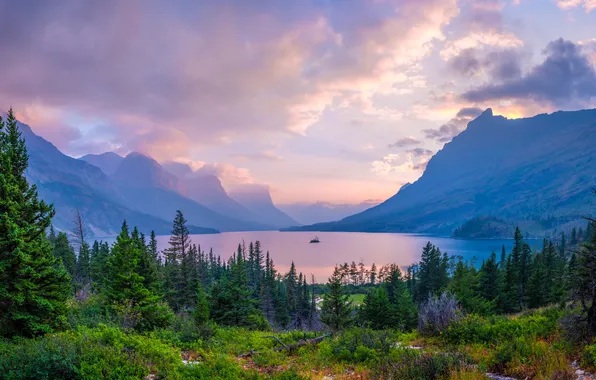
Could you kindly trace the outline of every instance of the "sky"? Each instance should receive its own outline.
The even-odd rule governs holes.
[[[246,182],[268,185],[275,203],[312,202],[356,203],[372,199],[387,199],[406,183],[418,179],[429,159],[486,108],[512,119],[561,109],[570,110],[596,107],[596,0],[112,0],[92,1],[0,0],[0,109],[14,108],[18,118],[72,157],[112,150],[123,155],[135,150],[161,161],[187,162],[193,169],[219,176],[227,189]]]

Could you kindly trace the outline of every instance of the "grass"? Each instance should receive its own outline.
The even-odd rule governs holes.
[[[573,379],[569,362],[579,358],[586,369],[592,369],[596,363],[596,345],[573,349],[562,340],[558,322],[563,312],[551,309],[508,317],[483,317],[470,315],[433,336],[421,336],[417,332],[379,331],[358,327],[342,331],[316,345],[304,346],[292,351],[275,351],[281,344],[268,337],[273,333],[209,325],[198,328],[189,317],[179,316],[171,327],[143,334],[121,329],[110,319],[110,326],[102,322],[104,315],[83,312],[78,308],[91,306],[72,305],[76,318],[71,318],[71,330],[34,339],[21,339],[0,342],[0,377],[4,379],[123,379],[144,378],[149,375],[163,379],[319,379],[330,376],[336,379],[485,379],[488,372],[528,379]],[[323,334],[321,332],[273,332],[286,345]],[[253,355],[242,355],[252,351]]]
[[[365,297],[365,295],[363,294],[350,294],[350,300],[351,300],[353,305],[356,306],[361,306],[364,301]]]

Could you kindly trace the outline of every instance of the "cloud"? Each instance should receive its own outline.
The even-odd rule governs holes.
[[[163,161],[163,164],[167,169],[177,175],[189,178],[196,176],[200,177],[205,176],[216,176],[221,180],[224,186],[228,187],[243,184],[250,184],[254,183],[254,179],[248,169],[244,168],[240,168],[228,163],[209,163],[201,161],[195,161],[184,158],[178,158],[174,160]]]
[[[383,176],[387,176],[393,173],[408,173],[415,172],[421,174],[424,170],[430,159],[434,154],[433,151],[421,148],[416,148],[399,154],[389,154],[384,156],[382,160],[373,161],[371,165],[372,171],[377,174]]]
[[[482,52],[474,48],[470,48],[462,51],[448,61],[448,65],[453,72],[463,76],[472,76],[480,74],[487,75],[489,78],[501,81],[521,77],[521,60],[524,54],[518,50],[512,49],[501,50],[488,52],[482,57]]]
[[[450,141],[465,129],[468,123],[477,117],[482,113],[482,109],[470,107],[471,108],[463,108],[459,110],[455,117],[450,120],[446,123],[442,125],[437,129],[424,129],[423,131],[428,139],[433,139],[440,143],[446,143]]]
[[[261,152],[246,154],[235,154],[231,155],[231,157],[242,160],[247,161],[269,161],[274,162],[283,160],[283,158],[273,152],[269,151],[265,151]]]
[[[422,142],[418,140],[413,137],[409,136],[410,137],[405,137],[401,139],[400,139],[394,143],[388,145],[389,148],[395,148],[395,147],[399,148],[414,145],[418,145]]]
[[[180,0],[166,3],[158,2],[108,0],[82,4],[78,1],[36,2],[26,0],[17,2],[0,1],[0,45],[2,49],[0,93],[0,106],[28,110],[34,101],[49,109],[59,109],[112,126],[110,143],[134,150],[159,149],[160,160],[188,153],[200,145],[217,144],[251,133],[257,138],[277,134],[302,134],[322,117],[324,110],[343,104],[358,107],[365,113],[391,117],[392,110],[375,107],[372,100],[376,94],[403,93],[426,84],[419,64],[432,50],[431,42],[444,38],[442,29],[458,12],[456,0],[356,0],[348,2],[288,1],[281,2],[224,0],[215,2]],[[168,149],[158,148],[163,143]]]
[[[596,9],[596,0],[555,0],[558,7],[565,10],[568,9],[580,7],[585,9],[586,13],[588,13],[595,9]]]
[[[481,102],[495,100],[518,99],[531,99],[540,103],[549,103],[559,107],[589,104],[590,100],[596,97],[596,71],[589,58],[582,50],[582,46],[562,39],[558,39],[548,44],[544,52],[546,56],[545,61],[534,67],[521,77],[503,81],[497,84],[488,83],[480,87],[468,91],[462,94],[463,99],[473,102]]]

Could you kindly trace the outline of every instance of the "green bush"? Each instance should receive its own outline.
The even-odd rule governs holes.
[[[593,345],[586,346],[584,349],[582,360],[582,364],[586,367],[591,369],[592,370],[596,370],[596,344],[591,344]]]
[[[414,350],[403,349],[394,351],[391,356],[383,359],[376,367],[373,374],[375,378],[391,379],[418,380],[428,380],[444,378],[448,377],[451,373],[469,367],[472,362],[470,358],[463,354],[459,353],[421,353]]]
[[[452,323],[446,331],[440,336],[447,342],[453,344],[472,344],[476,343],[489,344],[496,344],[509,341],[521,336],[539,338],[547,337],[555,333],[558,327],[558,322],[562,314],[556,310],[542,313],[534,313],[525,315],[514,319],[500,316],[486,317],[481,317],[477,315],[470,315],[459,321]]]
[[[202,362],[185,366],[180,371],[182,379],[212,380],[258,379],[259,375],[257,371],[243,369],[235,360],[227,356],[219,354],[207,356]]]
[[[320,346],[320,354],[325,357],[351,363],[358,363],[374,361],[378,358],[388,354],[397,341],[398,335],[396,332],[388,330],[380,331],[364,328],[354,328],[344,331],[338,336],[332,340],[322,342]]]
[[[523,378],[564,379],[572,378],[569,364],[563,352],[559,350],[552,344],[546,341],[526,336],[519,336],[499,345],[489,359],[489,367],[494,371],[512,376]]]
[[[101,325],[95,329],[82,328],[78,330],[27,340],[16,340],[12,342],[0,344],[0,371],[4,379],[125,379],[142,378],[151,373],[156,373],[160,376],[168,378],[180,378],[178,371],[182,365],[179,351],[155,339],[135,334],[127,334],[116,328]]]

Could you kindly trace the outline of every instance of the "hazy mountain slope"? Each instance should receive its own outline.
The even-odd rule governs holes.
[[[359,213],[367,209],[377,205],[381,202],[375,201],[368,201],[357,204],[335,204],[326,202],[306,203],[282,204],[276,206],[282,211],[300,223],[305,225],[340,220],[351,215]]]
[[[254,184],[239,185],[231,191],[229,195],[240,204],[251,211],[259,217],[264,223],[277,226],[281,228],[300,225],[298,222],[287,215],[275,206],[270,195],[268,188],[265,186]]]
[[[53,220],[55,227],[60,230],[68,230],[72,229],[74,209],[78,208],[81,212],[91,233],[97,236],[104,236],[113,235],[119,232],[124,218],[131,225],[138,226],[141,231],[147,233],[153,230],[161,234],[167,234],[171,229],[171,222],[132,210],[124,206],[117,201],[116,191],[105,174],[98,168],[84,161],[72,158],[61,153],[53,144],[34,134],[29,126],[20,123],[19,127],[25,139],[29,154],[29,167],[27,171],[27,177],[29,181],[36,184],[41,198],[48,202],[54,203],[56,214]],[[218,232],[211,229],[203,229],[196,227],[191,227],[194,233]]]
[[[215,175],[203,175],[196,173],[186,164],[174,162],[167,162],[162,164],[164,169],[177,177],[180,183],[180,193],[185,196],[221,214],[237,219],[259,223],[263,225],[268,224],[258,219],[257,215],[241,205],[233,199],[229,197],[222,185],[220,180]],[[279,226],[269,225],[271,229]]]
[[[467,129],[449,143],[431,159],[422,177],[380,205],[337,222],[309,226],[300,228],[306,230],[431,232],[451,234],[456,227],[475,217],[492,215],[510,221],[533,221],[536,229],[546,230],[577,221],[580,215],[594,213],[596,203],[590,189],[596,185],[596,143],[596,110],[590,110],[538,115],[531,118],[509,120],[499,116],[493,116],[490,109],[470,123]]]
[[[233,218],[232,216],[222,215],[203,205],[182,195],[183,187],[175,176],[163,169],[161,165],[151,158],[137,153],[130,153],[123,161],[115,173],[111,176],[112,181],[128,207],[164,219],[169,220],[174,218],[176,210],[181,210],[190,224],[211,227],[223,231],[268,229],[265,225]]]
[[[105,174],[109,175],[115,172],[124,158],[116,153],[110,152],[106,152],[101,154],[87,154],[79,159],[89,163],[101,169]]]

